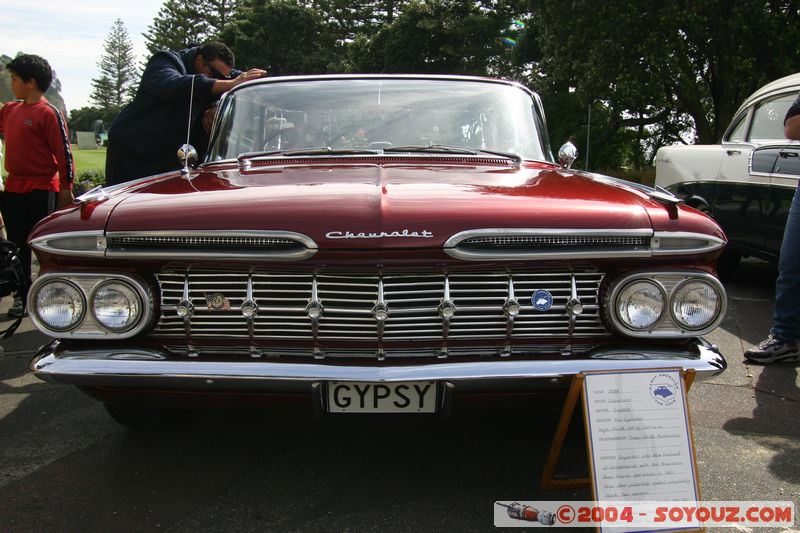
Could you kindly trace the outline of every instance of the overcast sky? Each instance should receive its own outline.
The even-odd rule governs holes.
[[[62,95],[69,111],[90,104],[91,80],[99,75],[97,64],[103,51],[103,44],[116,18],[120,18],[124,23],[134,47],[137,64],[148,55],[142,34],[152,22],[165,0],[0,0],[0,53],[13,57],[20,51],[40,55],[49,61],[62,84]]]

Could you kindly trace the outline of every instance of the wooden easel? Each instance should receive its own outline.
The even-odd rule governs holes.
[[[566,433],[574,412],[575,406],[582,393],[585,375],[581,373],[573,377],[562,411],[551,446],[548,453],[540,482],[540,488],[544,490],[567,489],[582,488],[591,486],[591,478],[561,479],[553,479],[563,443],[566,437]],[[681,371],[681,376],[684,382],[686,392],[688,392],[696,376],[696,371],[691,369]]]

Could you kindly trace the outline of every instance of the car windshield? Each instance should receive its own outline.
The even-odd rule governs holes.
[[[469,152],[457,148],[511,153],[529,159],[552,161],[546,133],[533,98],[529,93],[516,86],[476,80],[416,79],[403,78],[385,79],[329,79],[291,80],[250,85],[230,93],[224,100],[207,161],[229,160],[246,153],[266,152],[289,155],[300,150],[324,148],[304,155],[375,153],[390,152],[394,154],[403,152],[464,154]]]

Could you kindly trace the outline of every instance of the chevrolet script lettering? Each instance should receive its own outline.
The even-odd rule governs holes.
[[[388,238],[433,238],[433,233],[427,230],[417,231],[409,231],[407,228],[400,231],[384,232],[371,232],[367,233],[363,232],[355,233],[348,231],[334,231],[326,233],[326,237],[330,239],[365,239]]]

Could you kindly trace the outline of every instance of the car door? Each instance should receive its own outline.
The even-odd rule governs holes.
[[[776,259],[779,253],[790,206],[800,178],[800,143],[789,143],[779,148],[770,179],[770,199],[765,212],[765,227],[766,251],[775,255]]]
[[[755,145],[748,140],[748,129],[752,121],[753,107],[738,117],[738,122],[722,142],[722,158],[712,206],[712,214],[724,229],[732,247],[741,252],[747,253],[764,248],[763,209],[768,193],[769,181],[769,173],[754,175],[748,172],[748,161]]]

